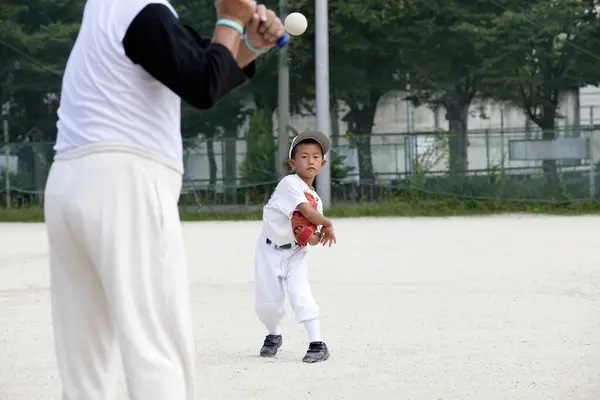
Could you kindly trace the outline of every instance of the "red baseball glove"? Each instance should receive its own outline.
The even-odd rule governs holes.
[[[305,217],[298,211],[294,211],[292,215],[292,229],[297,241],[299,246],[303,247],[307,245],[309,240],[314,234],[318,229],[317,225],[313,224]],[[313,209],[317,209],[317,200],[309,193],[305,193],[305,195],[310,204]]]

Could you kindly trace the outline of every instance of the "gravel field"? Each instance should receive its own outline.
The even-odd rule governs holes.
[[[333,248],[312,247],[310,276],[314,293],[320,305],[323,336],[330,348],[331,358],[324,363],[310,365],[300,362],[307,348],[303,326],[294,322],[290,307],[283,326],[284,344],[275,360],[257,356],[265,334],[253,311],[253,252],[260,222],[201,222],[184,224],[191,280],[197,351],[198,399],[263,400],[271,399],[400,400],[509,399],[600,400],[600,217],[556,217],[515,215],[465,218],[385,218],[343,219],[334,221],[339,243]],[[60,400],[60,386],[54,356],[49,308],[47,243],[43,224],[0,224],[0,400]],[[127,399],[122,373],[119,399]]]

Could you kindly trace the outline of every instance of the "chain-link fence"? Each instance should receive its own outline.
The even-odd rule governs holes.
[[[511,156],[510,145],[516,141],[542,139],[542,132],[538,130],[488,129],[470,131],[466,136],[467,159],[466,170],[451,170],[450,166],[452,134],[446,131],[406,133],[376,133],[368,136],[347,134],[333,138],[334,146],[329,156],[329,161],[332,172],[332,202],[337,203],[377,202],[405,195],[408,190],[420,192],[423,198],[439,196],[507,201],[561,202],[596,198],[600,181],[595,171],[598,160],[593,154],[600,155],[600,129],[596,126],[563,127],[555,132],[558,138],[588,138],[592,156],[579,159],[556,160],[548,170],[548,160],[516,160]],[[251,142],[247,134],[239,138],[188,139],[184,141],[184,159],[185,171],[181,201],[181,206],[206,207],[221,205],[261,205],[267,200],[278,181],[275,151],[277,136],[270,135],[259,142]],[[13,207],[42,203],[44,186],[53,157],[53,143],[42,142],[38,143],[10,143],[0,158],[2,205],[9,203]],[[368,156],[361,154],[366,149]]]
[[[263,205],[282,173],[278,134],[287,139],[304,130],[321,128],[331,134],[332,201],[336,203],[377,202],[417,194],[419,198],[446,196],[513,201],[558,202],[596,198],[596,193],[600,111],[600,68],[600,20],[595,2],[565,1],[557,8],[556,1],[500,2],[493,0],[456,2],[328,1],[328,52],[316,51],[324,48],[314,2],[297,0],[264,2],[282,17],[291,10],[303,13],[310,23],[304,35],[294,36],[285,50],[273,49],[257,59],[255,76],[220,100],[214,109],[198,111],[183,103],[180,124],[185,142],[185,173],[181,204],[193,207],[225,205]],[[0,21],[6,21],[0,32],[0,112],[5,145],[0,158],[0,203],[16,207],[32,203],[42,203],[45,180],[53,157],[52,144],[56,136],[56,120],[64,68],[79,30],[84,3],[34,0],[0,6]],[[204,36],[211,37],[215,24],[214,2],[206,0],[172,0],[180,16]]]

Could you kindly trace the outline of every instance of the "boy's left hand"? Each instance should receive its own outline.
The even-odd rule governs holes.
[[[325,247],[328,243],[330,248],[332,244],[337,243],[335,234],[333,229],[333,225],[328,227],[322,227],[321,232],[320,243],[322,243]]]

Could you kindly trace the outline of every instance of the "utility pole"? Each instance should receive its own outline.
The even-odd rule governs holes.
[[[328,137],[331,137],[330,99],[329,76],[329,53],[328,30],[328,0],[315,0],[315,44],[316,52],[315,57],[316,61],[315,65],[316,83],[316,107],[317,129]],[[317,191],[323,202],[323,208],[328,210],[331,206],[331,167],[330,162],[331,158],[327,156],[328,160],[325,166],[321,171],[317,179]]]
[[[5,191],[6,209],[10,208],[11,201],[10,190],[10,167],[9,156],[10,156],[9,147],[8,115],[7,97],[7,93],[8,79],[1,84],[0,109],[0,113],[2,117],[3,125],[4,153],[4,169],[5,187]]]
[[[287,51],[288,45],[279,51],[278,89],[278,148],[276,160],[277,160],[277,174],[279,179],[283,178],[287,173],[287,168],[285,163],[288,158],[289,137],[288,130],[290,115],[290,100],[289,67],[287,63]],[[280,18],[283,22],[288,14],[287,5],[287,0],[279,0]]]
[[[3,111],[3,121],[4,143],[4,153],[5,163],[4,167],[5,171],[5,180],[6,202],[6,209],[10,209],[11,204],[11,200],[10,173],[10,162],[9,155],[10,157],[9,146],[9,128],[7,116],[5,110],[1,110]]]

